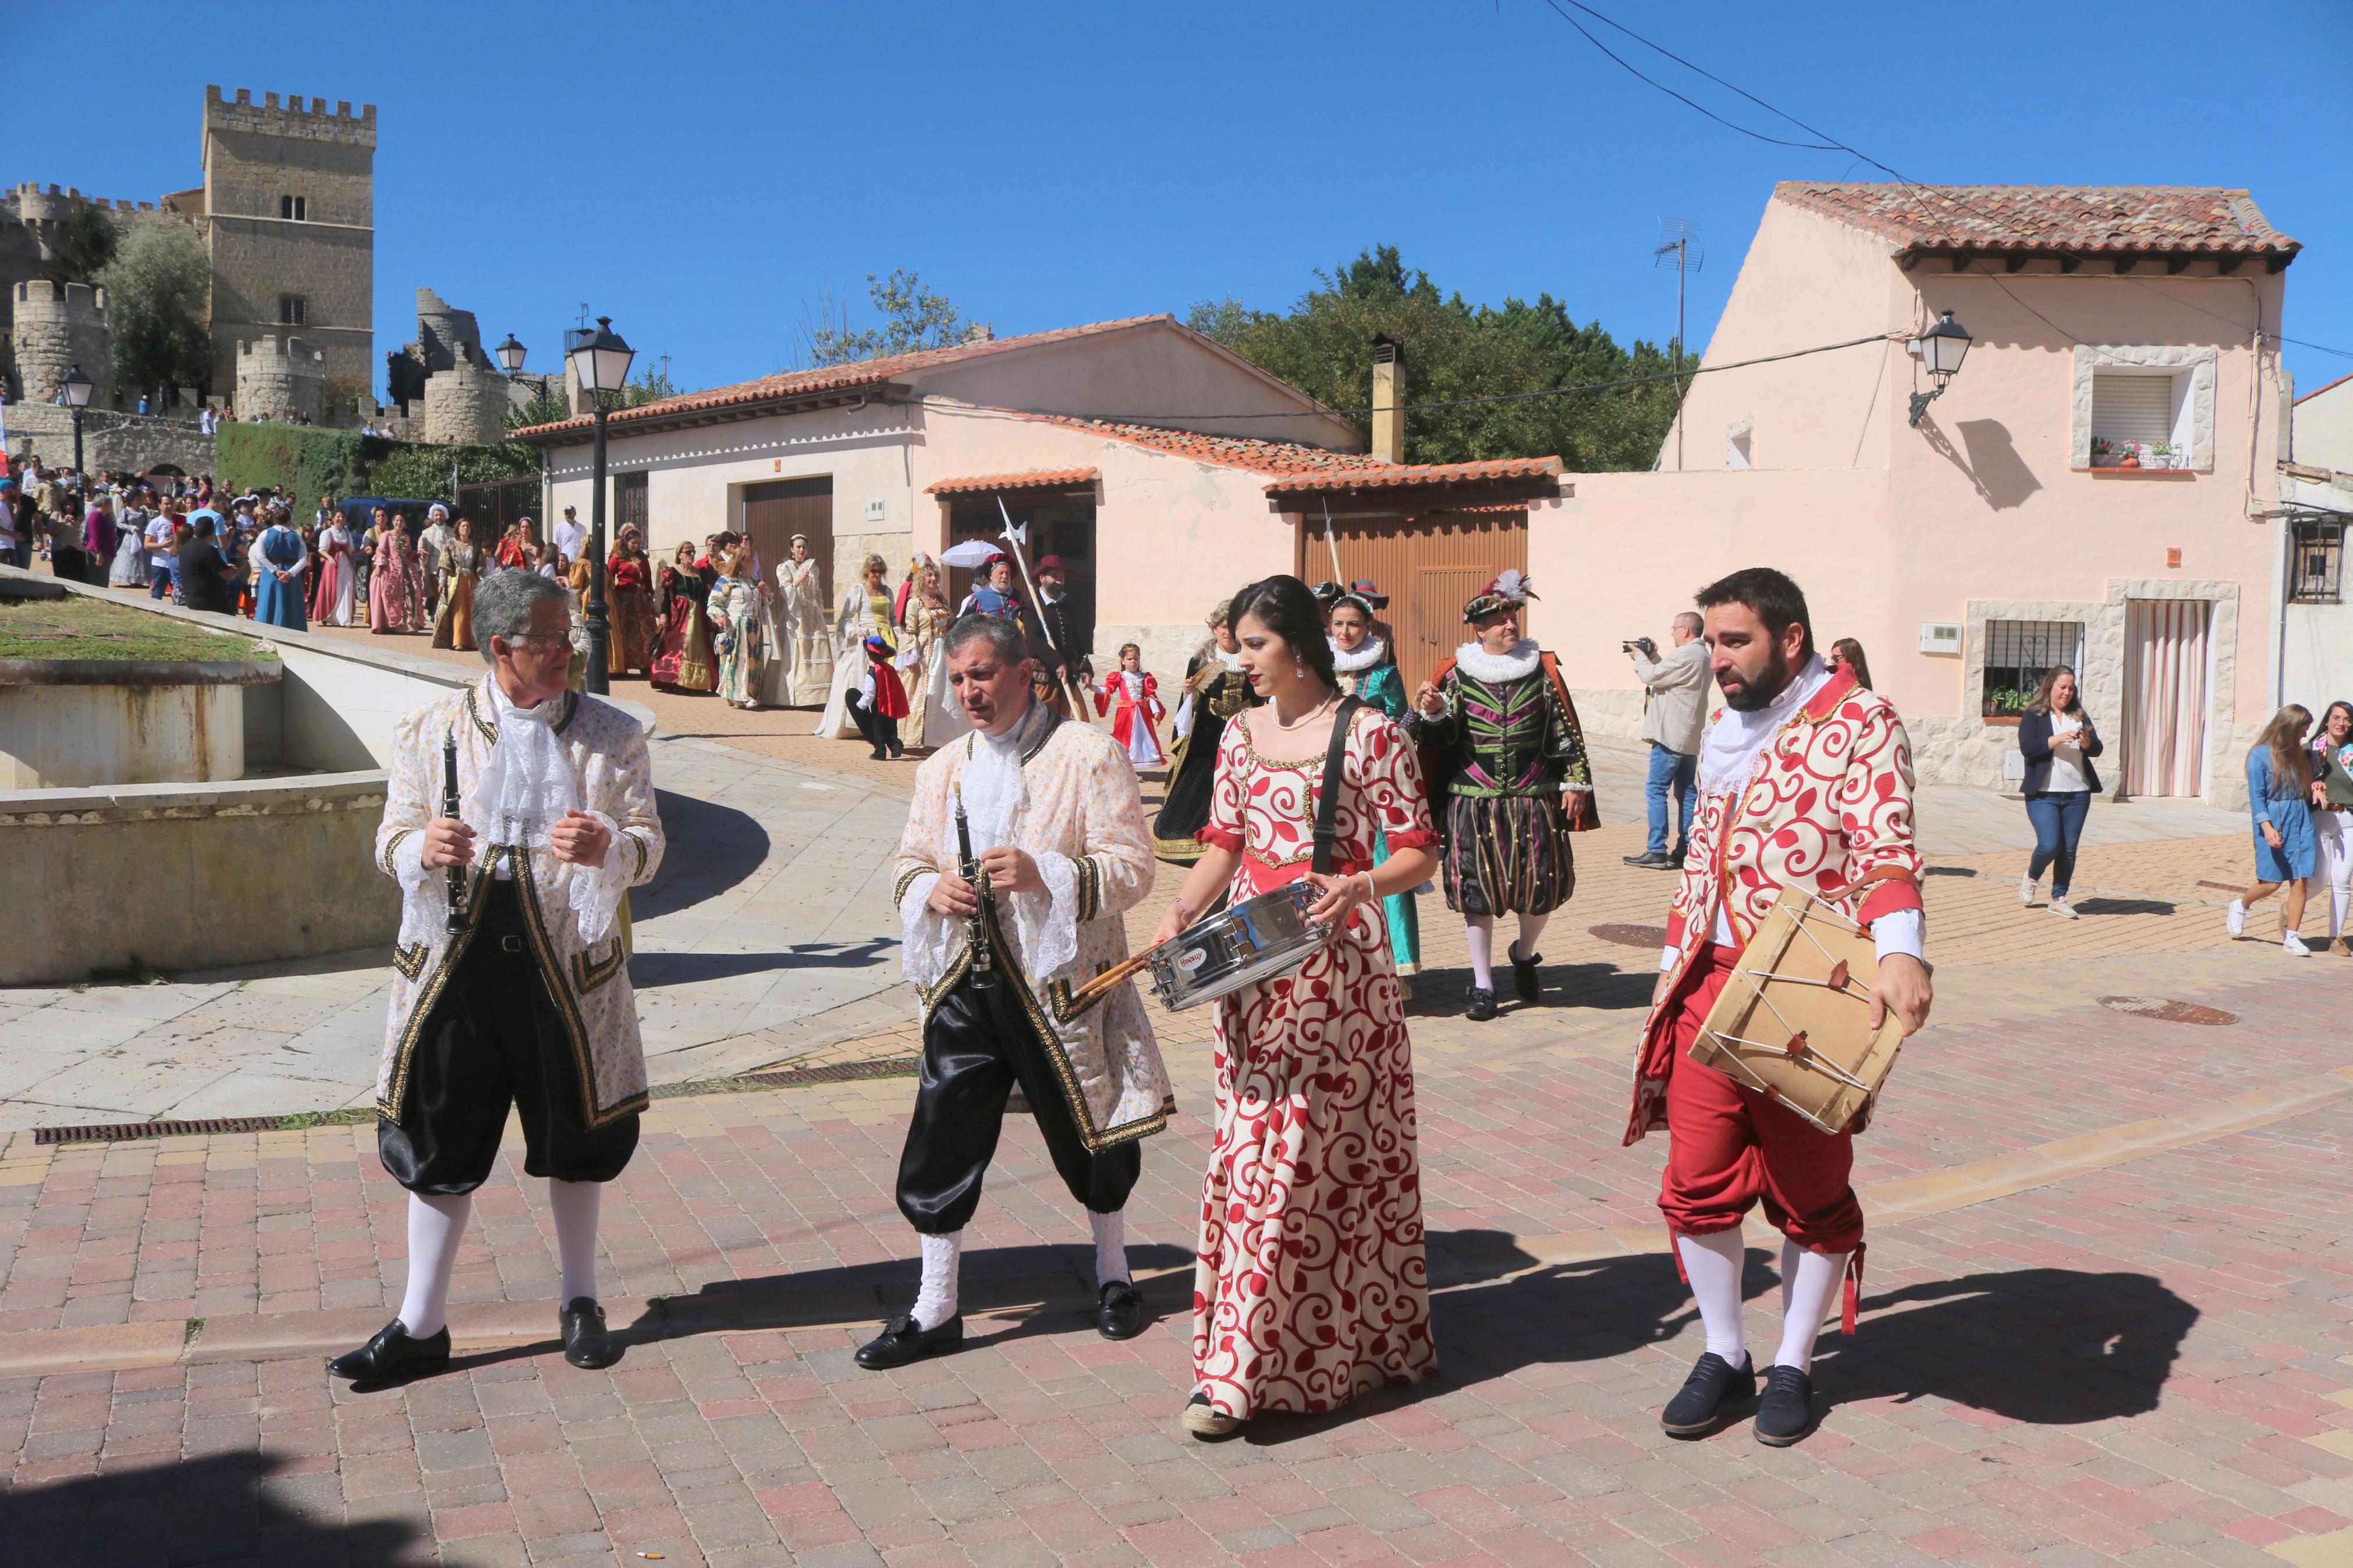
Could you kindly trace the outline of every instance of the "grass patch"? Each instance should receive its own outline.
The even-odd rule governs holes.
[[[245,661],[277,657],[254,641],[132,606],[72,595],[61,600],[0,599],[0,659],[86,659]]]

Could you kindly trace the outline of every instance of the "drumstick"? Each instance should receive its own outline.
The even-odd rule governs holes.
[[[1073,1006],[1090,1005],[1145,966],[1164,943],[1155,946],[1123,961],[1095,976],[1072,991],[1070,998]]]

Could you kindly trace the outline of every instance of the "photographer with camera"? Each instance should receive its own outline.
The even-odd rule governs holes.
[[[1621,643],[1647,692],[1641,735],[1651,746],[1646,788],[1648,838],[1644,854],[1623,858],[1626,864],[1641,868],[1677,869],[1683,866],[1694,815],[1695,767],[1705,722],[1711,659],[1701,638],[1702,617],[1689,611],[1675,616],[1671,626],[1671,647],[1662,657],[1651,638],[1640,637]],[[1677,801],[1677,825],[1672,855],[1666,845],[1669,794]]]

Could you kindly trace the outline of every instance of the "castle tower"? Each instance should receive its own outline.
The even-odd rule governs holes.
[[[477,318],[473,312],[449,306],[431,289],[420,287],[417,291],[417,346],[422,352],[424,368],[427,375],[449,369],[459,363],[487,364],[488,361],[482,352]]]
[[[93,385],[91,406],[111,406],[114,392],[105,289],[84,284],[59,284],[38,279],[16,284],[12,293],[13,321],[11,334],[17,384],[26,403],[51,403],[69,371],[77,364]]]
[[[247,418],[262,416],[283,421],[304,416],[315,423],[322,419],[325,396],[325,357],[297,337],[271,337],[236,345],[236,407]]]
[[[329,109],[324,100],[266,93],[259,107],[242,88],[229,102],[217,86],[207,86],[205,109],[203,213],[212,262],[211,328],[216,391],[239,374],[248,342],[295,333],[314,346],[327,381],[326,396],[340,398],[364,393],[373,384],[373,157],[376,141],[375,107],[364,104],[355,117],[348,101]]]
[[[504,414],[512,400],[504,374],[479,363],[460,360],[447,369],[436,371],[426,379],[423,409],[424,439],[429,442],[450,443],[497,442],[504,437]]]

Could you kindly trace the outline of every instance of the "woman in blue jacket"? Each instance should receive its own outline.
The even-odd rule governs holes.
[[[2073,668],[2062,664],[2049,671],[2021,720],[2018,740],[2025,765],[2022,791],[2037,843],[2020,889],[2021,904],[2031,907],[2036,898],[2036,885],[2047,867],[2052,875],[2051,914],[2068,920],[2079,918],[2067,898],[2090,800],[2102,785],[2091,761],[2105,750],[2091,719],[2081,704],[2078,680]]]
[[[2317,844],[2310,806],[2311,755],[2304,741],[2314,721],[2308,709],[2289,703],[2269,722],[2251,748],[2246,765],[2254,836],[2257,882],[2230,906],[2225,924],[2232,938],[2242,934],[2248,907],[2284,885],[2286,889],[2282,950],[2290,956],[2310,955],[2298,932],[2306,898],[2306,881],[2316,869]]]

